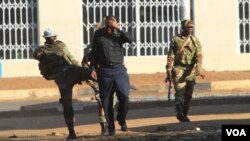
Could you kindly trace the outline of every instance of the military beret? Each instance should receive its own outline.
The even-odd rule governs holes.
[[[191,26],[193,27],[194,25],[192,20],[188,19],[184,20],[183,21],[182,19],[181,24],[182,27]]]

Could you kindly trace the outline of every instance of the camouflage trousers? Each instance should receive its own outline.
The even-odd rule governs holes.
[[[99,92],[99,87],[97,81],[91,80],[86,80],[87,85],[88,85],[93,89],[95,94],[95,98],[98,104],[98,106],[102,106]]]
[[[175,92],[175,105],[182,105],[185,107],[189,107],[190,105],[190,101],[191,101],[194,88],[195,82],[195,74],[194,70],[189,70],[189,68],[179,67],[174,67],[173,70],[173,80]],[[191,71],[190,72],[186,72],[188,71]],[[189,75],[186,75],[187,74]]]
[[[100,95],[99,89],[98,82],[93,80],[86,80],[86,83],[94,90],[95,96],[96,102],[97,100],[98,107],[103,107],[102,104],[101,100]],[[104,115],[99,115],[99,116],[98,118],[100,123],[102,123],[106,122],[106,119]],[[116,94],[114,94],[113,99],[113,107],[115,107],[115,106],[118,102],[118,100]]]

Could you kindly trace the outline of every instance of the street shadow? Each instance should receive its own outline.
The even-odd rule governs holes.
[[[16,129],[47,129],[64,127],[66,128],[64,121],[63,114],[56,109],[52,109],[32,110],[23,111],[19,112],[1,112],[0,119],[0,131]],[[250,113],[249,105],[246,105],[249,103],[249,98],[236,98],[229,100],[229,98],[225,104],[221,99],[217,100],[219,101],[207,99],[205,101],[211,103],[211,104],[204,105],[203,100],[198,101],[194,100],[191,105],[193,105],[190,110],[190,115],[198,115],[221,114],[229,114],[246,113]],[[173,103],[164,101],[165,102],[147,102],[135,103],[130,105],[130,110],[128,114],[128,120],[136,120],[144,118],[171,117],[175,117],[174,107]],[[91,124],[98,124],[97,105],[93,105],[95,106],[84,107],[83,110],[77,111],[75,112],[76,126]],[[220,125],[226,123],[234,123],[239,121],[244,124],[250,123],[250,119],[236,120],[224,120],[208,121],[200,121],[182,124],[178,123],[168,124],[161,126],[166,126],[166,131],[170,131],[169,129],[174,130],[179,128],[176,127],[181,126],[189,125],[187,129],[193,129],[197,126],[205,126],[210,124],[216,122]],[[131,128],[132,131],[145,131],[147,126],[142,126],[144,127]],[[158,127],[158,125],[153,126],[148,126],[153,129]],[[209,107],[213,105],[214,108]],[[172,126],[174,128],[168,128]],[[185,129],[183,127],[180,129]],[[14,122],[15,123],[9,123]]]

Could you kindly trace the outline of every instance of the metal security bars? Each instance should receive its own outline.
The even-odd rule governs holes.
[[[239,12],[239,33],[240,37],[239,35],[240,40],[239,38],[240,49],[240,53],[250,53],[250,40],[249,36],[250,30],[249,26],[250,22],[249,16],[250,12],[249,13],[250,0],[238,0]]]
[[[140,8],[140,28],[140,55],[143,56],[162,55],[166,55],[168,50],[169,42],[173,35],[178,33],[180,28],[179,24],[180,16],[180,1],[169,0],[167,1],[141,1],[139,6]]]
[[[95,24],[102,21],[104,16],[109,15],[114,15],[118,18],[120,23],[123,28],[131,33],[134,38],[135,43],[129,44],[124,45],[125,56],[156,56],[167,55],[171,37],[180,31],[180,7],[181,3],[180,0],[82,0],[83,30],[83,48],[85,53],[87,46],[92,40],[95,28]]]
[[[37,17],[37,0],[0,0],[0,59],[2,60],[25,59],[27,59],[32,58],[32,54],[34,50],[34,49],[38,44],[38,40]]]

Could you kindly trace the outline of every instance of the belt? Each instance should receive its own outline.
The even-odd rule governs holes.
[[[195,64],[182,64],[181,63],[173,65],[175,66],[179,67],[177,66],[181,67],[185,67],[185,68],[193,66]]]
[[[124,64],[107,64],[103,65],[100,65],[101,68],[112,68],[110,69],[116,68],[123,65]]]

